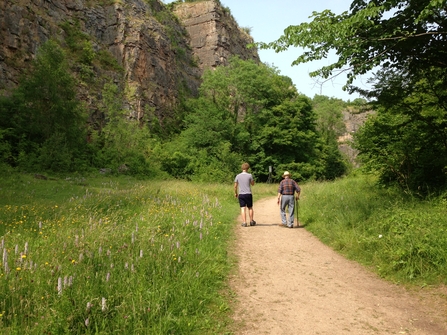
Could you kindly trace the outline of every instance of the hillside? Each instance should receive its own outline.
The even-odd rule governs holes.
[[[140,119],[147,113],[157,117],[161,121],[172,114],[180,95],[196,96],[202,73],[204,69],[226,63],[230,56],[238,55],[243,59],[259,59],[256,50],[247,50],[246,45],[252,38],[239,29],[231,14],[223,9],[218,1],[205,1],[193,4],[176,4],[174,14],[159,0],[100,1],[66,0],[61,2],[40,0],[24,1],[4,0],[0,4],[0,92],[5,95],[15,88],[42,44],[51,38],[56,40],[66,49],[74,75],[79,79],[79,97],[89,108],[91,121],[104,117],[98,110],[102,98],[101,91],[105,83],[113,82],[126,92],[126,99],[123,103],[123,108],[128,111],[129,117]],[[200,40],[207,44],[205,49],[200,44]]]

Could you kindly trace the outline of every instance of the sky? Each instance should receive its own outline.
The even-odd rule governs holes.
[[[221,0],[222,5],[229,8],[239,27],[246,27],[251,29],[250,35],[254,38],[254,42],[271,42],[277,40],[283,33],[284,29],[291,25],[298,25],[303,22],[310,21],[309,17],[314,11],[319,12],[329,9],[337,15],[348,10],[353,0]],[[288,50],[278,53],[272,50],[258,50],[261,61],[278,69],[281,75],[290,77],[299,92],[311,98],[318,94],[341,99],[345,101],[357,99],[359,95],[350,95],[342,89],[346,78],[343,74],[339,77],[322,85],[316,83],[317,78],[310,78],[309,73],[323,66],[334,62],[337,58],[328,59],[292,66],[291,64],[300,54],[303,49],[289,48]],[[367,76],[354,81],[355,85],[365,88]],[[165,3],[169,3],[173,0],[164,0]]]

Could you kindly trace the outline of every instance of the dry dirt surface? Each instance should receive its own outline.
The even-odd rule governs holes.
[[[236,295],[233,318],[235,322],[234,334],[303,334],[307,335],[318,334],[336,335],[341,334],[377,335],[382,334],[418,334],[430,335],[447,334],[447,288],[408,290],[383,280],[357,263],[346,259],[336,252],[323,244],[303,227],[291,229],[279,227],[280,219],[276,198],[262,199],[254,204],[254,214],[257,225],[253,227],[241,227],[238,219],[236,247],[235,252],[238,259],[238,269],[231,281],[231,286]]]

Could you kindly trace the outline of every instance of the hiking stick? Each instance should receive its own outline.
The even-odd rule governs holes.
[[[300,223],[298,217],[298,201],[295,197],[295,205],[294,209],[295,215],[295,227],[300,227]]]

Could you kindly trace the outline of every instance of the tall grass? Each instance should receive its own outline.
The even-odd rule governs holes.
[[[233,245],[233,226],[240,211],[230,182],[226,185],[199,184],[176,181],[141,181],[125,177],[117,178],[100,177],[39,180],[27,175],[12,173],[0,179],[0,334],[224,334],[228,332],[230,302],[232,295],[225,283],[235,260],[228,251]],[[445,228],[446,200],[441,198],[423,201],[406,196],[399,192],[378,188],[373,177],[354,176],[329,183],[314,182],[301,185],[303,190],[299,210],[299,218],[309,231],[346,256],[370,267],[385,278],[402,283],[429,284],[446,283],[447,233]],[[276,194],[276,185],[257,184],[254,189],[256,200]]]
[[[300,204],[300,220],[305,224],[306,228],[327,244],[348,257],[370,267],[380,275],[392,281],[409,284],[410,283],[421,285],[447,283],[447,252],[447,230],[446,226],[447,210],[447,200],[442,198],[435,198],[428,200],[417,199],[396,190],[379,188],[373,176],[354,175],[331,183],[309,183],[303,186],[303,197]]]
[[[127,178],[89,178],[75,177],[55,180],[39,180],[26,175],[13,174],[0,179],[0,252],[2,256],[0,274],[0,334],[165,334],[224,333],[227,322],[228,301],[226,279],[233,262],[227,251],[232,240],[233,224],[240,210],[234,198],[232,185],[204,185],[175,181],[140,181]],[[260,186],[257,192],[267,194],[270,189]]]

